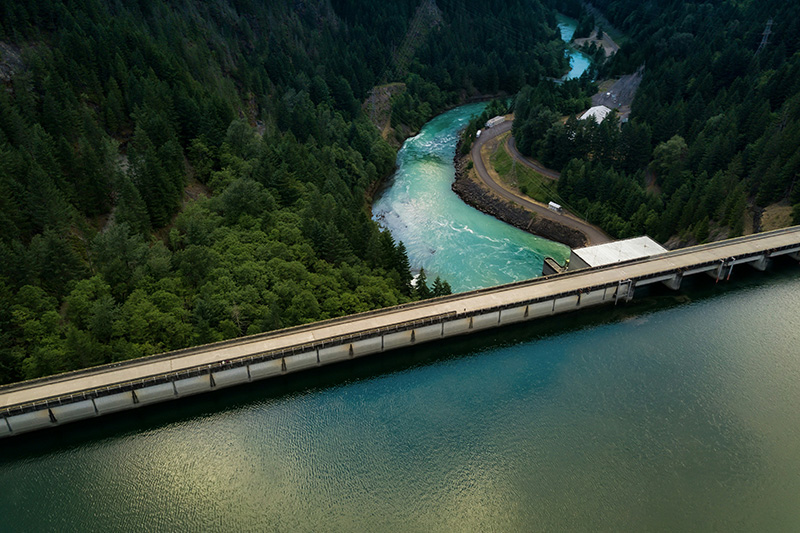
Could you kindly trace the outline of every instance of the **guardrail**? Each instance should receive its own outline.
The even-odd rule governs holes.
[[[366,338],[407,330],[460,318],[465,318],[614,287],[617,282],[586,286],[530,299],[518,300],[505,304],[464,312],[453,311],[419,319],[377,328],[371,328],[310,343],[301,344],[165,373],[134,380],[129,380],[58,396],[7,406],[0,411],[4,417],[104,396],[212,373],[222,370],[240,367],[332,346],[342,345]],[[729,246],[743,242],[761,240],[770,236],[800,231],[800,226],[731,239],[606,265],[565,272],[490,288],[486,288],[424,301],[409,303],[266,333],[148,356],[134,360],[93,367],[53,376],[0,386],[0,393],[22,390],[46,384],[69,380],[80,376],[142,365],[202,353],[206,351],[244,345],[332,325],[342,324],[413,308],[418,309],[440,304],[444,302],[461,300],[484,294],[496,294],[545,283],[568,276],[578,278],[597,272],[660,259],[666,257],[684,256],[706,250]],[[667,274],[677,274],[689,269],[717,264],[734,258],[730,257],[697,263],[688,267],[661,270],[655,273],[629,278],[632,282],[649,279]],[[781,246],[739,255],[736,259],[772,253],[797,247],[799,243]]]
[[[75,402],[143,388],[149,386],[167,383],[229,369],[242,367],[261,362],[280,359],[284,357],[313,351],[323,348],[348,344],[366,338],[414,329],[424,326],[443,322],[450,318],[456,318],[457,313],[451,312],[417,320],[364,330],[351,334],[338,336],[311,343],[305,343],[260,353],[160,374],[133,380],[127,380],[99,387],[86,389],[67,395],[52,396],[33,401],[8,406],[0,410],[3,416],[11,416]]]

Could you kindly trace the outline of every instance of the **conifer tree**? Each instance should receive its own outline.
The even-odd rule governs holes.
[[[415,289],[416,296],[420,299],[426,299],[431,297],[432,295],[431,291],[427,284],[427,277],[425,273],[424,268],[421,268],[416,280]]]
[[[452,293],[452,289],[448,282],[444,280],[437,276],[434,281],[431,292],[433,297],[436,297],[448,295]]]

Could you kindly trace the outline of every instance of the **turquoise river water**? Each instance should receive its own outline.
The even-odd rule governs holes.
[[[570,59],[570,71],[563,77],[566,79],[578,78],[585,70],[589,68],[591,61],[586,55],[570,47],[566,52]],[[561,37],[565,42],[569,43],[575,33],[577,21],[561,14],[557,14],[558,27],[561,33]]]
[[[456,292],[501,284],[541,275],[543,258],[549,255],[561,263],[570,255],[567,247],[529,234],[486,215],[463,203],[451,189],[454,176],[453,159],[459,132],[473,116],[482,112],[485,105],[480,103],[460,107],[438,116],[424,126],[418,135],[406,141],[398,154],[396,172],[387,188],[379,195],[373,205],[373,216],[406,246],[413,270],[424,268],[430,281],[439,276],[448,281]],[[579,77],[590,65],[589,59],[578,51],[568,48],[571,69],[564,79]],[[558,25],[563,40],[569,43],[576,28],[577,21],[558,14]]]
[[[566,246],[537,237],[482,213],[464,203],[451,189],[454,176],[453,158],[459,132],[473,116],[481,113],[485,104],[473,104],[454,109],[435,118],[425,125],[418,135],[406,141],[397,158],[398,168],[388,187],[379,196],[373,205],[373,217],[406,245],[412,269],[424,268],[430,282],[438,275],[447,280],[457,292],[541,276],[543,257],[548,255],[563,263],[570,251]]]

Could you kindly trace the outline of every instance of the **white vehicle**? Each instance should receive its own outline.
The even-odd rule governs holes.
[[[502,116],[497,116],[488,120],[486,124],[486,128],[491,128],[504,122],[506,117]]]
[[[548,205],[548,208],[553,211],[560,214],[564,212],[563,211],[562,206],[554,202],[550,201]]]

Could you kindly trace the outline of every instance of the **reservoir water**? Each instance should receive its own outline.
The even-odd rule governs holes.
[[[281,379],[0,442],[0,514],[3,531],[151,531],[174,530],[263,531],[697,531],[797,531],[800,527],[800,304],[800,272],[794,264],[777,273],[751,274],[744,266],[728,284],[702,279],[689,292],[550,319],[452,342],[368,358]]]

